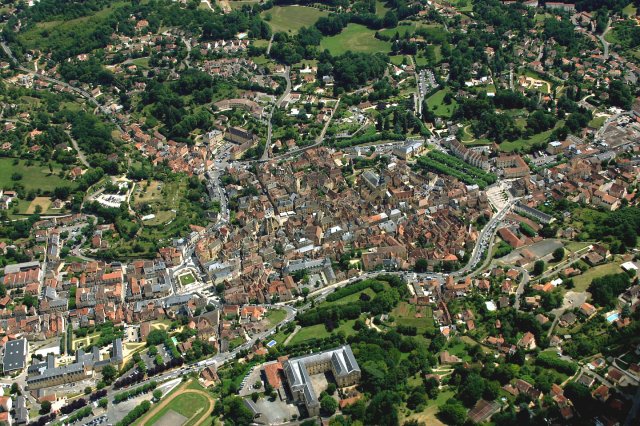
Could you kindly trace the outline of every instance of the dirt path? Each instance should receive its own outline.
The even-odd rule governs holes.
[[[208,405],[202,414],[198,413],[203,417],[193,426],[201,426],[209,417],[208,413],[212,412],[214,405],[213,399],[211,397],[207,392],[201,390],[191,389],[187,389],[189,382],[187,381],[175,389],[175,392],[168,398],[163,400],[158,404],[154,406],[141,418],[136,423],[137,425],[144,426],[155,414],[159,412],[172,402],[177,396],[189,393],[199,394],[207,398]]]

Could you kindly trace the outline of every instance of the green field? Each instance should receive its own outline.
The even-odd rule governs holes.
[[[193,274],[191,273],[183,275],[182,274],[179,278],[180,280],[180,284],[183,286],[189,285],[194,283],[196,280]]]
[[[152,426],[162,422],[162,418],[169,412],[172,411],[181,415],[189,420],[182,424],[185,426],[195,425],[202,416],[202,412],[209,407],[209,402],[205,396],[191,392],[177,395],[170,403],[152,416],[144,425]]]
[[[607,118],[606,116],[601,116],[599,117],[594,117],[588,124],[589,127],[597,129],[601,127],[603,125]]]
[[[427,104],[430,110],[432,110],[436,115],[441,117],[450,118],[453,114],[457,105],[455,99],[452,100],[451,104],[447,105],[444,102],[444,98],[447,93],[449,93],[449,89],[442,89],[432,95],[431,97],[427,98]]]
[[[428,331],[434,332],[435,328],[435,325],[431,308],[427,307],[416,307],[415,305],[411,305],[406,302],[400,302],[396,308],[389,314],[394,317],[396,325],[417,327],[418,334],[423,334]],[[421,309],[422,318],[416,318],[415,316],[417,312],[417,309]]]
[[[326,37],[322,39],[320,46],[321,50],[328,49],[332,55],[337,56],[349,51],[357,52],[376,53],[378,52],[387,53],[391,50],[391,43],[376,39],[374,36],[375,32],[362,25],[350,23],[341,33],[331,37]]]
[[[625,15],[628,17],[633,17],[635,16],[637,11],[635,5],[634,7],[634,3],[629,3],[622,11],[624,15]]]
[[[285,310],[283,309],[271,309],[266,313],[265,317],[269,322],[270,326],[275,326],[281,322],[286,318],[287,314]]]
[[[349,320],[347,321],[342,321],[339,327],[335,328],[332,333],[327,332],[324,324],[319,324],[307,327],[304,327],[297,332],[288,344],[292,345],[297,344],[312,339],[319,339],[328,337],[332,334],[342,331],[344,332],[346,336],[357,334],[353,327],[355,320]]]
[[[268,22],[271,27],[273,32],[296,32],[301,28],[311,26],[321,17],[328,16],[328,13],[311,7],[297,6],[277,6],[261,13],[262,17],[264,18],[270,15],[272,19]]]
[[[386,6],[384,2],[380,0],[376,0],[376,15],[380,17],[384,17],[384,16],[389,9]]]
[[[92,28],[101,23],[112,13],[114,9],[127,5],[127,2],[121,1],[116,1],[103,9],[91,15],[65,21],[53,21],[40,22],[28,30],[18,36],[20,42],[24,44],[27,49],[36,49],[47,50],[58,47],[56,44],[61,40],[70,41],[74,34],[79,35],[80,33],[75,31],[83,30],[83,28]],[[88,35],[82,31],[81,35]],[[84,25],[89,23],[93,25]]]
[[[64,179],[58,176],[60,169],[54,165],[53,174],[50,172],[48,164],[40,165],[40,161],[33,161],[30,167],[25,160],[21,160],[14,166],[14,159],[10,158],[0,158],[0,188],[7,189],[11,188],[15,182],[22,185],[26,191],[36,190],[40,190],[45,192],[52,191],[57,187],[64,186],[75,188],[75,183]],[[14,173],[22,175],[21,179],[14,182],[11,178]]]
[[[578,292],[585,291],[591,283],[593,279],[601,277],[605,275],[614,274],[624,272],[620,266],[620,262],[613,262],[615,263],[610,263],[593,267],[584,273],[573,278],[575,288],[572,290]]]
[[[506,152],[512,152],[519,149],[523,149],[525,150],[533,145],[541,143],[548,139],[556,128],[562,127],[564,124],[564,120],[559,120],[556,124],[555,128],[532,136],[531,138],[525,139],[518,139],[514,141],[506,141],[502,142],[499,146],[501,151]]]

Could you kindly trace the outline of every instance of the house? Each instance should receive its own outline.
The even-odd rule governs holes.
[[[533,350],[536,348],[536,344],[535,337],[531,332],[526,332],[523,337],[519,340],[517,346],[526,350]]]
[[[579,309],[582,314],[588,317],[589,317],[597,312],[596,308],[592,305],[586,302],[581,305]]]

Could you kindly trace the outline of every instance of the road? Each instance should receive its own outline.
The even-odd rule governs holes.
[[[274,109],[280,107],[282,103],[289,95],[292,87],[290,77],[290,67],[286,66],[284,73],[275,74],[284,77],[286,81],[286,86],[285,90],[281,96],[277,99],[275,103],[271,108],[269,113],[268,122],[267,137],[264,150],[262,155],[260,161],[267,161],[269,158],[271,148],[272,130],[272,117]]]
[[[79,161],[88,168],[92,168],[88,162],[84,153],[80,148],[75,139],[69,135],[72,143],[73,148],[76,150],[78,157]]]
[[[607,42],[605,38],[607,33],[610,29],[611,19],[609,18],[607,25],[602,34],[597,36],[603,45],[603,56],[605,61],[609,58],[610,44],[611,43]]]

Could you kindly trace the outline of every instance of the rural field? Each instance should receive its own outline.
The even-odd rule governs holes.
[[[457,105],[457,101],[452,100],[451,104],[447,105],[444,102],[444,98],[447,93],[449,93],[449,89],[443,89],[438,91],[428,98],[427,99],[427,104],[430,110],[434,111],[434,114],[441,117],[450,118],[453,114]]]
[[[311,26],[321,17],[329,15],[327,13],[311,7],[299,6],[277,6],[264,12],[260,15],[264,18],[271,16],[271,20],[268,22],[271,27],[273,32],[290,32],[295,33],[301,28]]]
[[[334,36],[323,38],[320,45],[322,50],[327,49],[335,56],[340,55],[348,51],[357,52],[374,53],[378,52],[387,53],[391,50],[391,43],[376,39],[374,36],[375,32],[362,25],[350,23],[341,33]]]

